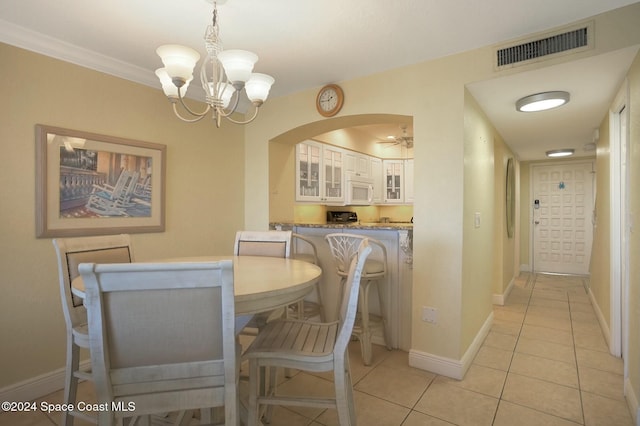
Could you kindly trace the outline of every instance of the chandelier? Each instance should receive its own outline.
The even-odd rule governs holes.
[[[200,58],[200,54],[192,48],[174,44],[160,46],[156,51],[165,66],[156,71],[164,92],[170,102],[177,117],[186,122],[197,122],[211,112],[217,127],[221,126],[222,117],[236,124],[246,124],[254,120],[260,107],[267,98],[270,89],[275,80],[269,75],[251,72],[259,57],[251,52],[240,50],[223,50],[219,34],[217,14],[217,1],[214,0],[212,24],[207,26],[204,37],[207,55],[200,69],[200,80],[205,93],[206,108],[201,113],[193,110],[183,101],[192,78],[195,66]],[[254,108],[253,113],[245,120],[235,120],[231,116],[238,108],[241,92],[244,92]],[[181,115],[178,109],[178,102],[187,113],[187,117]]]

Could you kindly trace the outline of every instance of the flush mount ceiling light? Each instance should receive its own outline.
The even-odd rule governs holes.
[[[519,99],[516,103],[516,110],[523,112],[533,112],[546,110],[558,107],[570,101],[570,93],[563,91],[551,91],[530,95]]]
[[[193,111],[183,102],[187,89],[193,78],[193,70],[200,57],[198,52],[188,47],[177,45],[162,45],[156,51],[165,66],[155,71],[160,80],[164,92],[171,103],[176,116],[186,122],[195,122],[200,120],[211,111],[217,127],[220,127],[222,117],[236,124],[247,124],[257,117],[259,107],[265,102],[274,80],[271,76],[252,72],[254,65],[258,58],[254,53],[242,50],[223,50],[219,34],[217,15],[217,3],[223,3],[227,0],[206,0],[213,4],[213,13],[212,24],[207,27],[204,38],[207,55],[200,69],[200,80],[205,93],[206,109],[200,112]],[[255,108],[253,114],[244,121],[233,120],[230,116],[237,110],[241,93],[244,92]],[[178,111],[177,106],[178,101],[191,117],[184,118]]]
[[[574,154],[574,149],[560,149],[558,150],[552,150],[546,151],[546,156],[551,158],[562,157],[570,156]]]

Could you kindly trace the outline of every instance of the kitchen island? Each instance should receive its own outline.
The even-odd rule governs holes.
[[[387,320],[387,334],[390,338],[390,346],[409,351],[411,341],[412,257],[413,224],[408,222],[375,223],[371,222],[330,223],[296,223],[274,222],[270,224],[271,229],[291,230],[295,233],[302,235],[313,242],[317,249],[319,263],[324,272],[319,285],[325,319],[330,321],[337,319],[340,291],[340,283],[328,245],[324,238],[327,234],[341,232],[361,235],[378,240],[384,244],[387,251],[387,262],[388,276],[381,288],[384,308],[380,307],[376,297],[370,297],[370,311],[375,314],[380,314],[383,309]],[[293,253],[307,253],[309,249],[303,244],[297,245],[294,241]],[[373,343],[384,345],[383,335],[373,335]]]

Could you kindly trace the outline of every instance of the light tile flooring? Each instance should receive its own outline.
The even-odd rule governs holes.
[[[365,426],[434,426],[457,425],[532,426],[545,425],[552,426],[599,425],[634,426],[623,395],[623,364],[621,360],[610,356],[582,280],[575,277],[539,275],[530,283],[524,275],[517,280],[505,306],[495,306],[493,327],[463,380],[459,381],[409,367],[407,352],[392,351],[376,346],[373,366],[366,367],[361,364],[358,342],[353,342],[350,351],[358,424]],[[271,426],[324,425],[338,425],[334,410],[277,407]],[[298,373],[278,386],[282,393],[328,394],[332,392],[331,375]],[[0,425],[25,426],[49,426],[58,424],[60,418],[38,412],[19,414],[0,413]],[[83,384],[80,399],[84,401],[94,401],[95,397],[89,384]],[[49,403],[61,402],[61,391],[42,398]],[[76,425],[83,426],[84,422],[76,420]]]

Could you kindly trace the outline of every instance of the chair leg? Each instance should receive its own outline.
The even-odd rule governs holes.
[[[381,287],[383,283],[382,279],[376,282],[376,286],[378,295],[379,304],[381,312],[381,316],[383,335],[384,340],[386,346],[388,350],[392,350],[392,347],[390,343],[387,316],[387,312]]]
[[[361,290],[359,296],[361,319],[361,333],[359,337],[360,340],[362,356],[364,365],[368,366],[371,365],[372,360],[371,331],[369,313],[369,290],[371,281],[367,281],[363,284],[361,284]]]
[[[259,406],[257,401],[262,384],[260,383],[261,379],[261,373],[259,370],[263,368],[258,367],[257,360],[251,359],[249,362],[249,396],[248,419],[248,426],[258,425],[259,413]]]
[[[357,422],[356,418],[352,384],[350,376],[350,371],[348,358],[348,354],[345,354],[345,365],[336,365],[334,381],[336,400],[336,405],[339,423],[340,426],[356,426]]]
[[[74,372],[79,370],[80,349],[73,341],[73,337],[68,334],[67,341],[67,352],[65,378],[65,388],[63,402],[66,406],[70,406],[71,403],[75,407],[77,393],[78,379],[75,375]],[[74,422],[74,418],[70,411],[66,410],[62,412],[62,426],[73,426]]]
[[[269,367],[269,386],[265,389],[264,394],[266,396],[271,396],[275,395],[276,391],[277,383],[277,367]],[[269,424],[271,423],[272,415],[273,415],[274,405],[270,404],[266,406],[264,417],[264,423]]]

